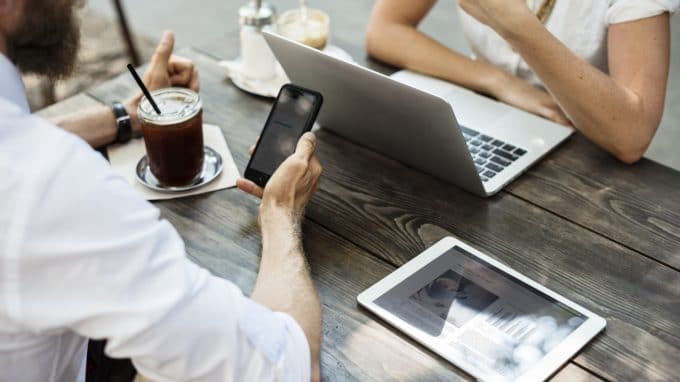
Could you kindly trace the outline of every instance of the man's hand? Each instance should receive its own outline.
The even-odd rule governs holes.
[[[322,168],[315,154],[316,138],[313,133],[309,132],[301,137],[297,144],[295,153],[285,160],[272,176],[268,182],[264,190],[250,180],[244,179],[239,179],[236,184],[241,190],[258,197],[262,198],[261,211],[278,208],[286,209],[292,216],[300,218],[307,204],[318,187],[320,177],[322,172]]]
[[[534,17],[527,5],[525,0],[459,0],[459,4],[462,9],[480,22],[492,28],[502,35],[504,31],[512,31],[513,29],[521,26],[525,16]]]
[[[178,87],[185,87],[193,90],[199,92],[199,77],[198,72],[191,60],[183,57],[173,55],[174,43],[174,34],[170,31],[165,31],[143,75],[143,81],[149,90],[154,90],[173,86]],[[141,134],[141,129],[139,121],[137,117],[137,106],[142,97],[141,91],[123,103],[126,109],[131,118],[133,133],[136,136]]]
[[[557,123],[568,126],[572,125],[570,121],[554,98],[545,90],[535,87],[526,81],[512,75],[503,73],[501,79],[495,82],[491,91],[492,95],[501,101],[508,104],[540,116]]]
[[[197,92],[199,91],[199,85],[198,72],[191,60],[181,57],[173,55],[174,43],[174,34],[167,30],[163,35],[144,74],[143,79],[146,86],[151,90],[163,88],[172,86],[189,88]]]

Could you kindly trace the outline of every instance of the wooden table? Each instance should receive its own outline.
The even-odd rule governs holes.
[[[645,159],[633,166],[623,165],[577,134],[498,195],[484,200],[323,130],[318,133],[318,152],[325,169],[320,189],[309,206],[304,223],[305,247],[324,306],[322,373],[326,380],[469,380],[469,376],[357,306],[356,295],[441,238],[452,234],[607,319],[607,329],[553,377],[557,380],[677,380],[680,375],[680,173]],[[261,237],[256,224],[258,201],[234,188],[196,197],[155,203],[186,241],[189,258],[248,291],[253,287],[259,261]],[[205,122],[220,125],[241,172],[247,163],[247,148],[253,144],[269,112],[271,101],[246,94],[234,87],[216,61],[238,55],[238,33],[235,25],[224,39],[180,52],[194,60],[200,70]],[[358,4],[328,4],[332,15],[335,6],[345,9],[333,22],[334,43],[349,51],[357,61],[387,74],[394,70],[367,59],[362,45],[367,6],[363,1]],[[137,89],[126,73],[115,79],[40,112],[47,116],[122,99]]]

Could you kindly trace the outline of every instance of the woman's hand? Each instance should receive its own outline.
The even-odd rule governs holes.
[[[546,91],[535,87],[524,80],[506,73],[502,72],[498,80],[494,81],[490,91],[492,95],[501,101],[563,125],[571,125],[571,123],[554,98]],[[535,22],[536,19],[527,6],[525,0],[459,0],[460,7],[466,12],[482,23],[486,24],[504,37],[523,26],[528,17]]]
[[[504,31],[511,31],[516,28],[521,27],[524,21],[526,16],[533,16],[527,5],[525,0],[459,0],[460,7],[467,13],[482,23],[490,27],[503,36]]]
[[[535,87],[529,83],[522,79],[503,72],[499,80],[495,81],[492,86],[491,94],[499,100],[503,102],[563,125],[570,126],[571,123],[557,102],[549,93],[542,89]]]

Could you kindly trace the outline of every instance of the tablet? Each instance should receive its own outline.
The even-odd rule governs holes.
[[[547,379],[606,327],[606,321],[583,307],[546,288],[456,239],[446,237],[359,295],[357,299],[360,304],[415,340],[478,379],[496,381],[538,381]]]

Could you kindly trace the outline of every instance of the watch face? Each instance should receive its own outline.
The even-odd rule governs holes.
[[[117,141],[121,143],[127,142],[131,139],[132,135],[132,131],[131,126],[130,119],[128,116],[127,118],[118,122]]]
[[[131,139],[132,135],[132,127],[130,117],[122,104],[117,102],[112,105],[112,109],[114,114],[116,118],[117,128],[117,133],[116,142],[123,143],[127,142]]]

